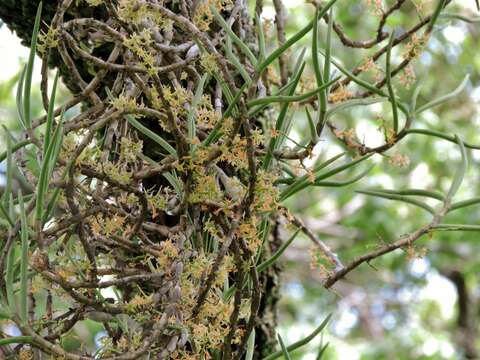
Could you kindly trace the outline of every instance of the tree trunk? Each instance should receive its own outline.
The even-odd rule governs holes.
[[[466,359],[478,359],[479,355],[475,345],[477,337],[477,331],[475,321],[475,305],[471,299],[471,295],[467,286],[464,275],[458,270],[454,269],[449,271],[444,271],[445,276],[451,280],[455,287],[457,292],[458,315],[457,316],[457,328],[456,341],[461,349],[464,351],[464,355]]]

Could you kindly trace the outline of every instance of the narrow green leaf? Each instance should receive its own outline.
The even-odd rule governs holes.
[[[32,78],[37,46],[37,40],[40,27],[42,8],[42,2],[40,2],[38,7],[31,39],[30,53],[26,68],[23,98],[23,114],[25,126],[27,128],[31,128],[31,94]]]
[[[235,109],[238,102],[241,97],[242,93],[247,89],[249,85],[248,83],[244,83],[232,99],[232,100],[227,108],[224,113],[222,117],[222,119],[226,118],[233,114]]]
[[[11,219],[15,221],[16,216],[14,207],[15,205],[14,200],[12,192],[10,195],[8,207],[9,215]]]
[[[271,104],[269,103],[266,103],[259,105],[254,108],[250,109],[249,113],[248,111],[248,116],[250,117],[254,117],[258,115],[260,113]],[[289,96],[287,95],[283,95],[289,91],[292,85],[292,81],[295,79],[291,79],[285,86],[283,86],[272,94],[271,96]]]
[[[183,185],[181,181],[179,179],[177,174],[174,169],[172,172],[166,172],[162,174],[172,186],[178,195],[183,193]],[[140,154],[140,158],[141,158],[150,164],[154,166],[158,166],[158,163],[146,155]]]
[[[465,88],[468,83],[470,76],[471,75],[467,74],[457,88],[456,88],[451,92],[436,99],[431,101],[415,110],[413,114],[417,115],[429,109],[444,103],[458,96]]]
[[[170,154],[174,156],[174,157],[178,157],[176,150],[165,140],[157,134],[152,131],[144,126],[131,115],[127,114],[125,116],[130,125],[134,127],[143,134],[151,139],[159,145]]]
[[[291,137],[290,138],[290,133],[293,126],[293,121],[295,113],[294,111],[290,111],[292,112],[287,112],[287,115],[284,122],[283,129],[279,130],[278,142],[277,142],[275,150],[280,149],[284,144],[286,140],[288,140],[295,144],[293,151],[297,151],[300,149],[306,149],[306,146],[305,146],[300,143],[296,141]]]
[[[480,231],[480,225],[476,225],[458,224],[439,224],[433,226],[433,229],[441,231],[473,231],[475,232]]]
[[[7,152],[6,180],[3,197],[3,203],[6,207],[11,193],[12,193],[13,173],[13,166],[12,147],[12,143],[10,135],[6,127],[4,127],[6,139],[7,147]]]
[[[263,262],[257,266],[257,272],[260,273],[264,271],[274,264],[291,244],[301,230],[302,229],[297,229],[287,241],[283,243],[281,247],[268,259]]]
[[[330,77],[330,73],[331,51],[331,41],[332,37],[333,21],[333,8],[331,8],[329,12],[329,18],[327,32],[325,51],[324,72],[324,74],[325,82],[329,82]],[[328,87],[326,90],[326,94],[328,94]]]
[[[26,203],[30,201],[34,196],[34,194],[26,194],[28,195],[24,195],[24,203]],[[12,202],[13,200],[13,206],[19,205],[19,203],[18,198],[13,199],[13,196],[11,200]]]
[[[87,277],[84,270],[82,268],[77,259],[76,255],[72,256],[70,247],[66,253],[66,254],[70,263],[73,265],[80,278],[84,281],[88,278]]]
[[[295,79],[296,78],[292,77],[289,82],[273,93],[272,96],[287,96],[289,95],[284,95],[282,94],[288,93],[292,86]],[[269,103],[265,103],[265,104],[260,105],[252,109],[248,112],[249,117],[255,117],[267,107],[268,107]],[[299,69],[295,68],[293,72],[293,74],[297,73]]]
[[[19,141],[12,145],[11,149],[12,153],[14,153],[20,149],[30,144],[31,144],[31,140],[21,140],[23,141]],[[1,153],[0,154],[0,162],[2,162],[7,158],[8,154],[8,152],[6,151]]]
[[[7,298],[7,302],[11,313],[14,314],[17,312],[16,304],[16,300],[14,294],[14,273],[15,247],[13,243],[9,250],[7,255],[6,268],[6,275],[5,282]]]
[[[278,341],[280,344],[283,356],[284,356],[284,359],[289,360],[291,360],[291,357],[288,350],[287,349],[282,338],[280,334],[278,333],[277,335]]]
[[[262,74],[265,69],[274,61],[279,57],[288,49],[295,43],[305,36],[312,28],[313,24],[313,20],[302,29],[286,41],[283,45],[278,48],[271,54],[262,62],[257,66],[256,70],[257,74]]]
[[[441,13],[441,12],[445,5],[446,4],[446,0],[439,0],[437,7],[435,9],[434,13],[433,13],[429,23],[426,30],[426,33],[430,33],[433,29],[433,28]]]
[[[248,83],[244,83],[237,93],[236,93],[234,97],[229,87],[225,82],[222,77],[215,73],[213,75],[215,79],[221,86],[223,94],[227,100],[228,106],[222,117],[221,121],[217,123],[215,128],[212,130],[211,134],[214,133],[216,137],[220,130],[224,119],[231,115],[236,116],[238,115],[238,108],[237,104],[240,99],[243,92],[249,85]]]
[[[253,360],[254,351],[255,345],[255,329],[253,329],[248,339],[245,360]]]
[[[443,13],[438,17],[447,19],[460,20],[469,23],[480,23],[480,16],[474,17],[468,17],[461,14],[445,13]]]
[[[265,248],[265,244],[267,243],[270,233],[271,225],[268,216],[264,215],[259,227],[259,233],[261,237],[262,241],[261,245],[255,256],[255,264],[259,264],[258,263],[262,255]]]
[[[332,57],[331,58],[330,62],[346,76],[359,85],[376,94],[383,97],[389,97],[386,93],[372,84],[359,78],[352,73],[343,66]],[[404,114],[408,115],[408,110],[405,105],[398,101],[397,106]],[[319,52],[325,56],[321,49]]]
[[[376,165],[372,165],[362,172],[360,173],[356,176],[349,180],[341,181],[315,181],[312,185],[319,187],[344,187],[352,184],[355,183],[360,180],[368,174],[375,166]]]
[[[179,180],[177,175],[176,175],[175,171],[171,172],[166,172],[162,174],[172,186],[174,188],[178,195],[181,195],[183,192],[183,183]]]
[[[275,128],[279,134],[278,136],[274,136],[270,139],[268,148],[267,149],[267,153],[264,158],[263,163],[263,168],[267,170],[270,166],[273,158],[273,153],[283,141],[286,135],[285,131],[285,119],[286,121],[289,105],[289,103],[284,103],[281,107],[279,114],[276,121]],[[291,88],[289,96],[292,96],[299,81],[302,73],[305,66],[304,62],[303,65],[295,78],[295,86]]]
[[[0,84],[0,98],[4,99],[11,96],[12,91],[15,89],[18,83],[22,73],[23,69],[23,67],[20,68],[20,69],[15,75],[4,81]],[[0,29],[2,25],[0,20]]]
[[[227,58],[231,61],[246,83],[250,84],[252,80],[249,75],[247,71],[240,61],[235,55],[233,52],[232,46],[232,42],[230,38],[227,38],[225,47],[226,51]]]
[[[16,102],[17,110],[19,118],[20,123],[23,128],[26,129],[26,126],[24,112],[23,91],[24,86],[26,69],[27,69],[26,64],[23,68],[17,87]]]
[[[170,154],[174,156],[174,157],[178,157],[176,150],[165,140],[157,134],[152,131],[143,125],[130,114],[126,114],[125,116],[130,125],[131,125],[146,136],[151,139],[159,145]],[[113,95],[107,86],[105,89],[109,98],[114,101]]]
[[[438,131],[427,129],[409,129],[405,130],[406,135],[407,134],[420,134],[435,137],[441,138],[448,141],[455,143],[457,143],[455,136],[449,135]],[[480,145],[476,145],[468,143],[463,143],[465,147],[471,149],[480,150]]]
[[[20,318],[23,324],[27,323],[28,317],[28,305],[27,307],[28,291],[27,273],[28,267],[28,251],[29,247],[28,238],[28,226],[26,213],[23,196],[21,191],[18,192],[18,197],[20,205],[21,229],[21,247],[20,270]]]
[[[415,115],[416,111],[416,108],[418,97],[422,88],[423,83],[419,83],[415,88],[413,92],[412,98],[410,104],[410,108],[413,115]]]
[[[456,136],[458,144],[460,148],[461,154],[461,160],[462,158],[461,164],[455,175],[455,176],[448,193],[446,197],[445,203],[449,203],[457,192],[461,185],[463,181],[468,165],[468,161],[466,151],[462,141],[458,136]]]
[[[307,344],[311,341],[325,328],[329,321],[332,315],[331,314],[327,316],[327,317],[313,332],[303,339],[296,342],[286,347],[286,348],[290,353],[299,348]],[[278,358],[282,356],[284,352],[280,351],[278,351],[268,356],[263,358],[263,360],[273,360]]]
[[[295,80],[298,74],[302,72],[302,66],[303,68],[305,62],[304,59],[306,52],[306,47],[302,47],[296,52],[300,54],[297,57],[292,70],[292,74],[288,82],[281,88],[278,90],[287,93],[293,88],[297,86],[295,82]]]
[[[157,166],[159,165],[158,162],[157,162],[149,157],[143,154],[139,154],[139,157],[146,162],[153,166]]]
[[[389,99],[382,97],[378,97],[374,98],[354,99],[353,99],[345,101],[333,106],[327,111],[326,115],[326,119],[328,119],[336,113],[340,111],[342,111],[352,107],[365,106],[387,101]]]
[[[380,89],[379,89],[375,86],[363,80],[356,76],[348,70],[332,57],[330,59],[331,64],[332,64],[346,76],[359,85],[376,94],[380,96],[387,97],[388,97],[388,95]],[[318,51],[325,56],[325,53],[320,50]]]
[[[15,225],[11,218],[10,217],[5,207],[0,203],[0,212],[3,217],[8,223],[11,226],[9,227],[14,227]]]
[[[270,54],[265,60],[258,64],[256,70],[258,74],[262,74],[265,69],[274,61],[283,54],[286,50],[291,48],[294,43],[298,42],[302,38],[312,29],[315,19],[308,23],[305,27],[300,30],[286,41],[285,43]],[[326,4],[324,5],[322,9],[318,15],[318,19],[319,18],[323,17],[328,10],[335,4],[337,0],[331,0]]]
[[[56,187],[51,195],[42,219],[42,223],[44,224],[45,223],[51,218],[56,207],[56,205],[59,199],[62,188]],[[68,162],[65,168],[61,177],[62,182],[67,176],[70,168],[73,164],[72,162]]]
[[[261,18],[258,13],[255,14],[256,18],[256,28],[258,36],[259,50],[259,62],[261,62],[265,59],[266,53],[265,38],[263,26],[261,19]]]
[[[26,179],[24,174],[19,169],[15,161],[13,161],[12,155],[25,143],[29,144],[29,141],[24,142],[18,141],[6,127],[2,125],[5,131],[7,137],[7,149],[4,153],[0,154],[0,162],[7,158],[10,152],[10,161],[7,160],[7,163],[10,163],[10,167],[11,175],[7,176],[7,181],[8,179],[12,180],[14,178],[19,184],[19,186],[33,193],[34,189],[30,182]],[[3,194],[10,192],[11,184],[6,184],[7,191]],[[7,201],[8,196],[4,196],[4,201]],[[6,203],[4,207],[8,207]],[[9,167],[7,165],[7,170]]]
[[[338,154],[331,158],[323,162],[322,163],[320,157],[314,165],[313,168],[312,173],[317,173],[324,168],[328,166],[348,153],[343,151],[342,153]],[[304,180],[308,178],[307,174],[300,177],[296,177],[295,173],[286,166],[283,166],[282,169],[284,171],[292,178],[290,179],[281,179],[274,182],[275,185],[282,183],[285,183],[290,185],[301,180]]]
[[[322,156],[319,156],[317,160],[315,162],[312,167],[313,168],[313,172],[316,173],[332,164],[336,161],[348,154],[348,151],[344,151],[324,161]]]
[[[205,73],[200,80],[198,84],[187,116],[188,134],[188,139],[192,142],[196,135],[196,122],[195,115],[196,109],[202,98],[205,85],[209,76],[208,73]],[[193,147],[193,143],[191,146]]]
[[[243,41],[232,31],[230,27],[223,18],[218,12],[216,8],[212,5],[210,8],[213,14],[215,19],[219,24],[226,32],[231,39],[247,57],[250,61],[253,66],[257,65],[257,60],[253,53]]]
[[[17,344],[15,343],[21,344],[25,344],[32,343],[33,341],[33,337],[29,336],[17,336],[15,337],[9,337],[1,339],[0,340],[0,346],[3,346],[13,344]]]
[[[412,198],[405,196],[389,193],[377,191],[362,190],[358,190],[355,192],[362,194],[393,200],[399,201],[414,205],[423,209],[427,211],[433,215],[435,214],[435,210],[428,205],[422,202]]]
[[[0,218],[0,227],[7,229],[10,229],[11,227],[10,223],[2,218]]]
[[[450,208],[449,212],[463,208],[479,204],[480,202],[480,197],[476,197],[474,198],[457,202],[452,204]]]
[[[280,193],[280,201],[283,201],[290,197],[296,193],[308,187],[312,182],[309,175],[304,175],[297,180]],[[346,164],[337,167],[331,170],[321,174],[314,170],[315,178],[314,182],[318,182],[325,179],[330,177],[347,169],[351,167],[356,165],[372,156],[374,154],[367,154],[356,159]]]
[[[232,286],[227,289],[227,290],[223,292],[222,296],[224,301],[227,302],[229,301],[235,292],[236,290],[236,286]]]
[[[307,121],[310,133],[311,141],[312,143],[316,143],[318,140],[318,138],[316,130],[316,126],[307,107],[306,106],[305,110],[307,117]]]
[[[263,169],[267,169],[270,167],[273,157],[273,153],[275,149],[277,149],[278,144],[282,142],[284,138],[284,134],[270,139],[266,154],[263,160]],[[303,57],[305,52],[304,50],[300,55],[298,59],[297,64],[301,64],[296,72],[293,76],[293,84],[289,91],[288,96],[292,96],[293,95],[302,75],[305,64],[303,61]],[[275,128],[278,132],[285,134],[284,129],[284,124],[289,107],[289,103],[284,103],[281,108],[278,116],[276,121]]]
[[[51,178],[54,169],[56,165],[57,160],[60,153],[63,140],[63,124],[64,118],[65,108],[63,108],[60,117],[59,122],[56,128],[58,128],[58,132],[54,132],[53,137],[51,141],[53,148],[49,162],[48,174],[48,178]]]
[[[395,38],[395,31],[392,31],[389,41],[387,49],[386,60],[386,80],[389,97],[392,108],[393,116],[393,125],[394,133],[397,134],[398,132],[399,121],[397,104],[396,99],[395,93],[393,87],[391,73],[391,54],[393,42]]]
[[[249,107],[266,104],[268,105],[274,103],[282,103],[297,102],[305,100],[324,91],[327,87],[338,81],[340,77],[336,77],[336,78],[325,84],[320,87],[303,94],[297,95],[276,95],[255,99],[248,102],[247,105]]]
[[[431,191],[420,189],[411,189],[401,190],[381,189],[368,189],[368,191],[379,192],[404,196],[416,196],[427,197],[435,199],[443,202],[445,200],[445,196],[441,193],[437,191]]]
[[[219,84],[220,82],[221,88],[222,86],[222,91],[227,100],[229,105],[233,103],[234,104],[236,105],[234,101],[235,99],[230,88],[222,77],[215,73],[214,77]],[[232,110],[232,114],[235,116],[238,109],[234,108],[234,110]]]
[[[11,314],[8,310],[1,307],[0,310],[0,320],[9,320],[11,319],[13,314]]]
[[[318,354],[316,358],[316,360],[321,360],[327,349],[329,345],[329,343],[324,344],[326,345],[321,346],[321,347]]]
[[[59,71],[57,71],[54,80],[48,108],[45,132],[45,138],[44,143],[43,156],[45,157],[48,147],[50,144],[52,133],[54,126],[54,117],[55,101],[57,89],[57,85],[59,76]]]
[[[63,134],[63,123],[60,121],[57,125],[51,141],[44,158],[42,162],[39,178],[37,186],[37,194],[35,212],[35,218],[38,224],[42,226],[42,220],[44,217],[44,204],[45,196],[47,192],[52,171],[53,167],[57,160],[58,156],[58,149],[62,140]]]
[[[244,90],[250,85],[245,82],[233,98],[230,98],[226,95],[228,102],[229,100],[229,105],[223,114],[222,117],[216,124],[207,137],[202,143],[202,146],[208,146],[214,142],[219,139],[222,134],[221,129],[223,124],[223,120],[228,117],[233,113],[235,115],[237,111],[237,104],[242,95]],[[221,81],[222,90],[229,90],[227,86]],[[216,75],[215,78],[218,82],[219,80]]]
[[[324,87],[325,83],[321,68],[319,63],[318,52],[318,35],[319,9],[317,8],[316,10],[314,23],[313,24],[312,49],[312,60],[317,84],[317,88]],[[327,94],[325,90],[322,90],[318,95],[318,101],[319,107],[318,112],[319,116],[318,117],[317,128],[319,129],[323,128],[324,121],[328,103],[327,98]]]
[[[61,188],[56,187],[51,195],[43,216],[42,219],[42,223],[45,224],[52,216],[57,204],[60,197],[61,189]]]

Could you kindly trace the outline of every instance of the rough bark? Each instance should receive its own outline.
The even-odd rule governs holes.
[[[457,328],[456,341],[461,349],[464,351],[464,355],[466,359],[479,359],[479,354],[475,344],[476,342],[478,330],[477,331],[475,305],[471,298],[471,295],[466,283],[465,278],[461,271],[457,270],[451,270],[444,273],[452,282],[457,292],[457,303],[458,307],[457,318]]]

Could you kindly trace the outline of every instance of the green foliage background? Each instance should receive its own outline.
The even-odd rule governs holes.
[[[321,287],[321,270],[310,266],[309,241],[299,236],[281,260],[285,267],[280,331],[286,343],[292,343],[318,324],[330,311],[335,314],[322,341],[331,343],[326,354],[326,359],[462,359],[462,350],[459,346],[456,303],[451,301],[456,291],[442,274],[455,270],[463,274],[470,292],[478,331],[480,320],[480,266],[478,233],[471,232],[458,233],[440,232],[420,240],[410,254],[398,251],[376,260],[370,266],[362,265],[330,292]],[[374,187],[401,189],[410,187],[447,191],[460,156],[456,145],[429,137],[411,137],[404,140],[392,151],[374,159],[375,167],[367,178],[346,188],[311,188],[296,195],[289,204],[294,212],[301,213],[318,233],[346,262],[383,242],[387,242],[424,224],[428,219],[423,211],[397,202],[367,197],[354,191]],[[455,88],[467,72],[471,75],[469,84],[461,94],[453,100],[421,115],[416,124],[416,128],[429,127],[449,134],[458,133],[465,142],[480,144],[480,25],[442,19],[426,51],[414,65],[417,81],[408,89],[395,79],[395,88],[404,99],[409,99],[414,87],[421,84],[420,105]],[[376,28],[377,17],[365,1],[339,1],[336,7],[337,15],[346,33],[354,39],[368,39]],[[341,129],[356,129],[359,139],[381,137],[379,115],[391,116],[386,104],[345,111],[335,116],[334,123]],[[19,74],[0,85],[0,122],[12,126],[16,115],[14,93]],[[458,195],[459,199],[480,195],[478,186],[480,153],[471,152],[470,164],[464,185]],[[293,1],[288,9],[287,34],[293,34],[311,19],[311,6]],[[349,68],[361,63],[372,51],[345,49],[334,36],[333,54]],[[396,13],[387,25],[391,27],[407,27],[419,18],[411,1],[403,11]],[[469,208],[450,214],[446,222],[480,224],[479,208]],[[295,359],[314,359],[320,345],[318,340],[291,355]],[[410,159],[406,167],[393,166],[390,160],[397,153]],[[293,133],[307,133],[305,117],[298,116]],[[325,160],[333,154],[332,147],[318,145],[316,153]],[[40,94],[36,92],[33,100],[34,116],[41,114]],[[457,5],[450,10],[473,17],[478,15],[465,7]],[[304,46],[309,47],[310,38],[306,37],[292,51],[294,56]],[[97,330],[91,327],[89,342]],[[452,311],[442,311],[442,307],[453,306]],[[336,142],[329,134],[325,142]],[[0,151],[5,149],[3,139]],[[353,176],[353,171],[344,178]]]

